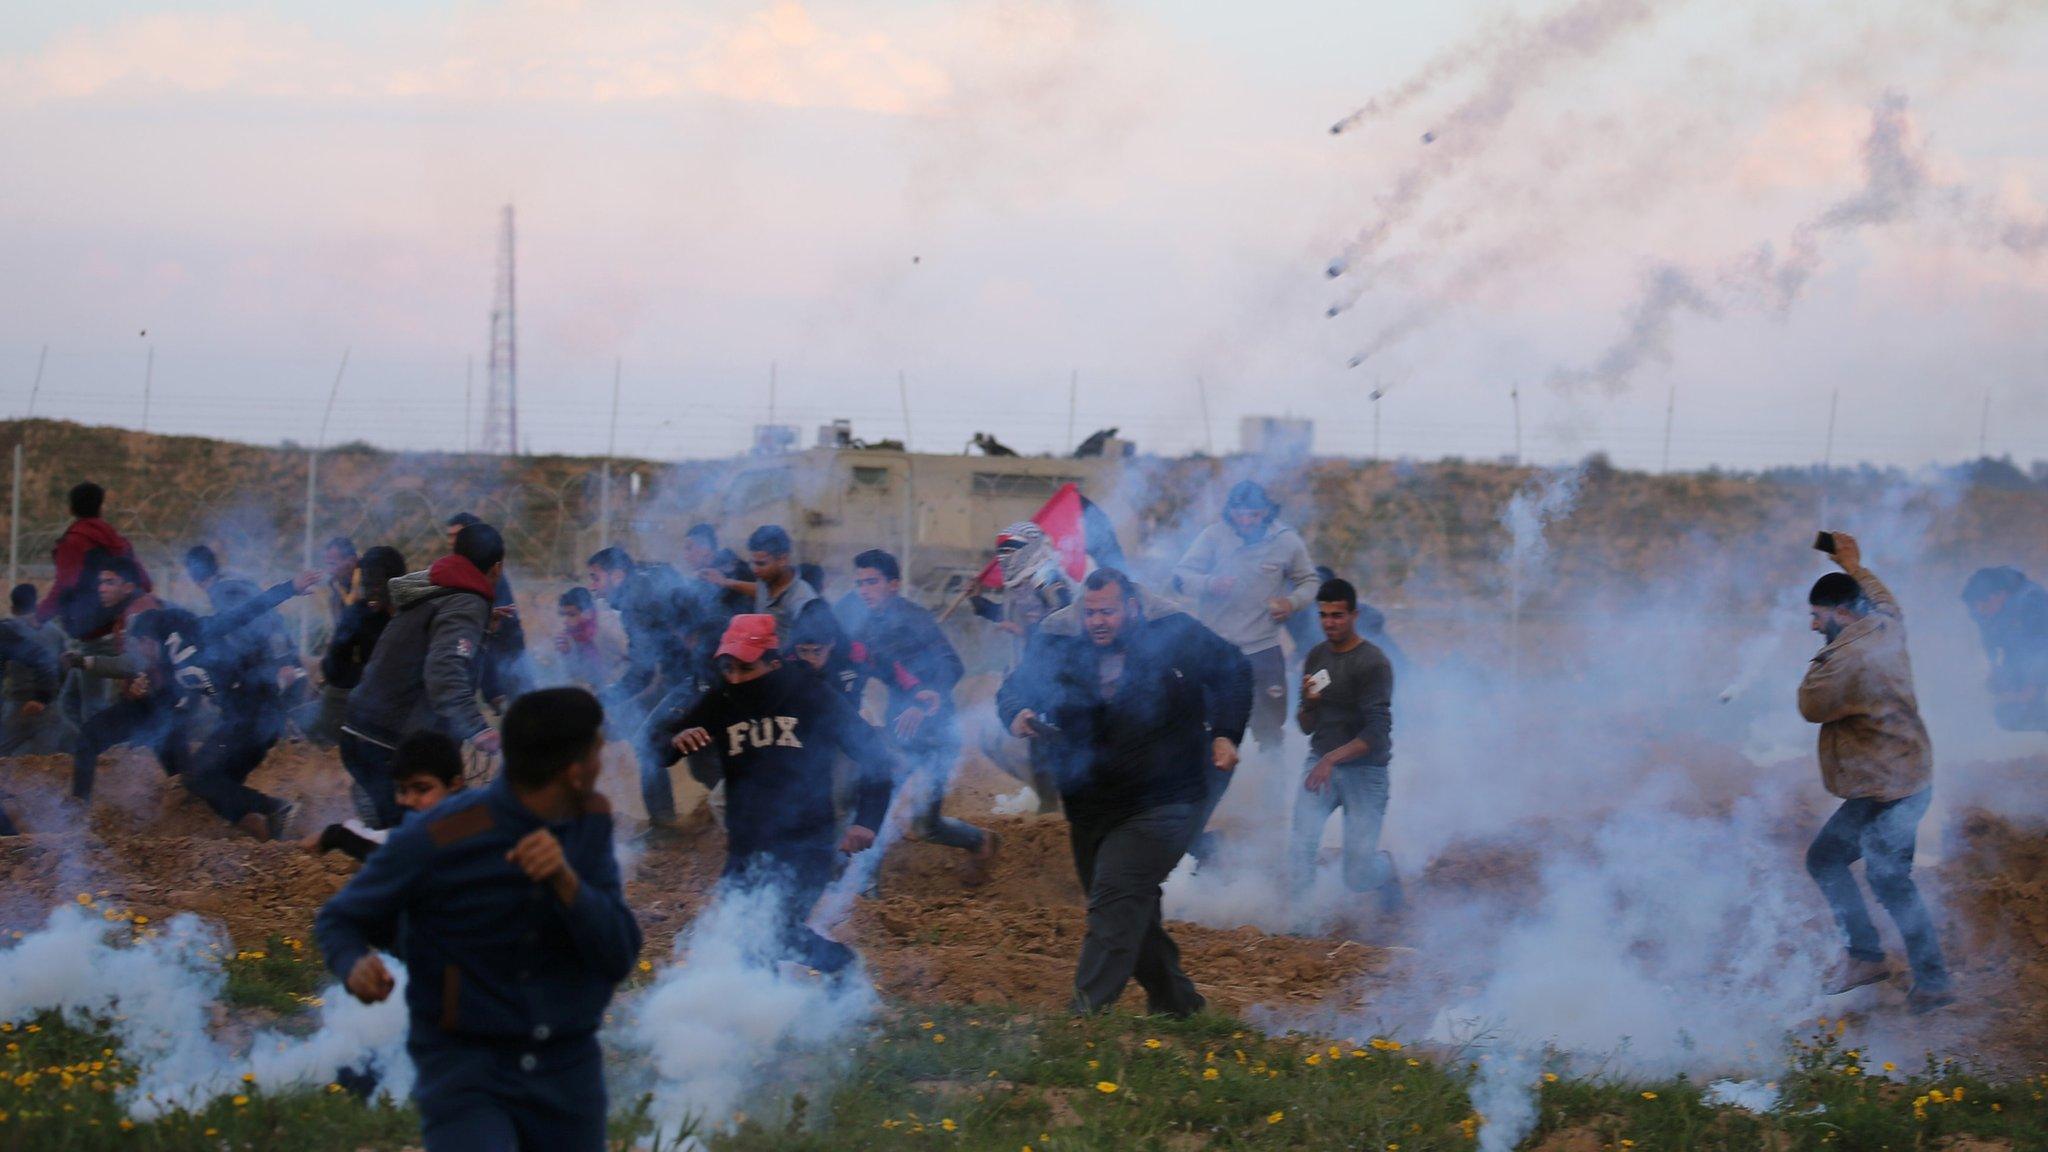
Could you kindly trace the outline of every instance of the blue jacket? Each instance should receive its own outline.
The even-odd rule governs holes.
[[[429,1032],[485,1040],[560,1040],[596,1031],[616,985],[630,973],[642,945],[641,931],[625,900],[612,849],[612,817],[604,806],[552,828],[580,882],[573,904],[563,905],[550,887],[530,881],[506,856],[517,841],[543,825],[501,778],[484,788],[463,792],[399,826],[347,886],[324,905],[315,920],[315,936],[331,970],[342,979],[371,947],[392,951],[408,968],[407,999],[416,1039]]]

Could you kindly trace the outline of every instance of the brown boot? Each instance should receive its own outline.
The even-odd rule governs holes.
[[[969,855],[959,874],[964,887],[976,888],[986,884],[990,878],[1000,845],[1000,836],[992,831],[985,831],[982,845]]]

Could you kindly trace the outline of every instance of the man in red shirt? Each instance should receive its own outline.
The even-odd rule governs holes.
[[[56,620],[69,640],[68,650],[79,657],[113,658],[121,655],[121,641],[114,631],[120,613],[104,604],[99,595],[99,574],[108,563],[119,560],[132,564],[138,590],[144,596],[154,589],[149,575],[136,560],[132,545],[101,516],[105,498],[104,488],[90,481],[76,484],[67,496],[74,519],[53,548],[55,577],[48,593],[35,609],[38,624]],[[60,694],[60,710],[77,728],[114,701],[116,684],[111,680],[70,675]]]

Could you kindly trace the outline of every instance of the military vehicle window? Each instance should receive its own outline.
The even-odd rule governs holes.
[[[889,481],[889,469],[883,467],[857,466],[851,469],[854,486],[861,487],[887,488]]]
[[[985,472],[973,473],[971,484],[972,494],[978,496],[1050,497],[1062,486],[1068,483],[1078,483],[1078,479],[1071,477]]]

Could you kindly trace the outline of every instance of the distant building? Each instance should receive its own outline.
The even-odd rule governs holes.
[[[1242,418],[1240,426],[1240,447],[1243,454],[1267,457],[1298,458],[1310,455],[1313,445],[1314,423],[1309,418],[1250,416]]]

